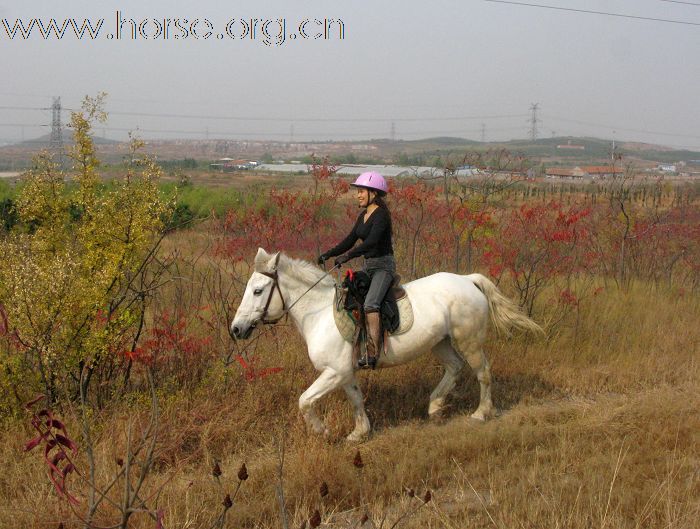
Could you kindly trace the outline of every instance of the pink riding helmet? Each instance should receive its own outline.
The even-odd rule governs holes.
[[[383,176],[377,172],[371,171],[362,173],[351,186],[357,187],[361,187],[377,191],[382,195],[388,193],[388,186]]]

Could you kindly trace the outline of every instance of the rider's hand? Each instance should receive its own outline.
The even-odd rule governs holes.
[[[342,255],[336,258],[335,261],[335,266],[338,267],[342,265],[351,259],[347,254],[346,255]]]
[[[318,258],[317,263],[322,266],[325,262],[329,258],[327,254],[323,253],[325,254],[321,254]]]

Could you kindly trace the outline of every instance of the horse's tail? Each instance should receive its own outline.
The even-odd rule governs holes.
[[[498,331],[508,334],[511,327],[517,328],[535,333],[544,333],[543,329],[534,321],[524,314],[516,304],[501,293],[493,282],[481,274],[476,273],[465,276],[477,286],[485,296],[488,302],[491,319]]]

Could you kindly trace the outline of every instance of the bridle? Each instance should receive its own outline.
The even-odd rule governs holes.
[[[277,270],[273,273],[263,272],[257,272],[268,277],[269,277],[274,281],[271,289],[261,317],[259,321],[264,324],[274,324],[278,322],[288,314],[285,301],[279,286],[279,280]],[[266,319],[267,313],[273,297],[275,290],[277,291],[282,302],[282,307],[283,311],[281,316],[274,320]]]

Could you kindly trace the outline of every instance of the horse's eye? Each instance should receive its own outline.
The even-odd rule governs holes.
[[[254,295],[257,296],[261,295],[263,291],[262,289],[255,289],[254,291]]]

